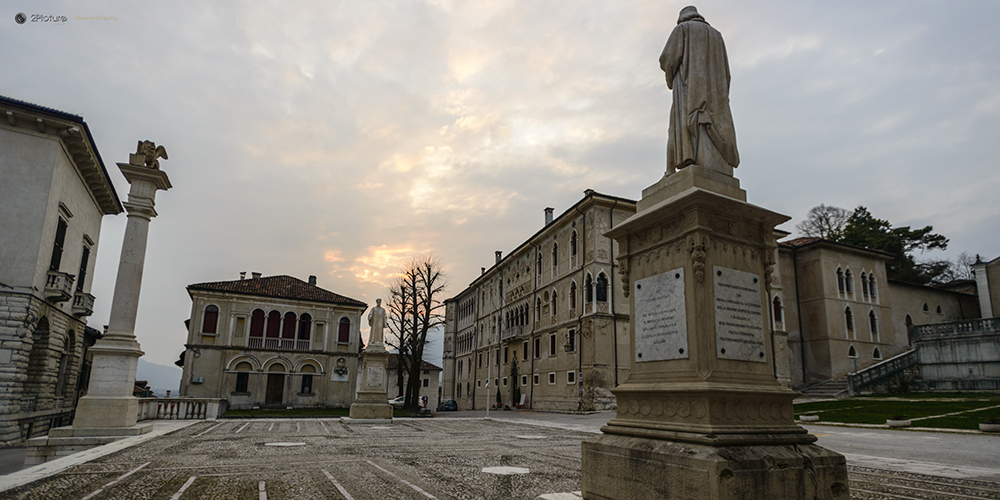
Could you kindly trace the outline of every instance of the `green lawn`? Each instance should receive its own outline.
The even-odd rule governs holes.
[[[297,409],[267,409],[233,410],[226,410],[224,418],[296,418],[321,417],[344,417],[349,416],[349,408],[334,408],[330,409],[322,408],[299,408]],[[409,417],[414,415],[398,410],[393,410],[393,417]]]
[[[918,427],[967,429],[978,429],[978,424],[992,418],[1000,419],[1000,407],[950,416],[927,419],[920,418],[991,407],[1000,405],[1000,395],[990,394],[955,393],[918,393],[888,396],[872,396],[849,398],[832,401],[801,403],[794,405],[794,412],[797,417],[807,413],[819,415],[821,422],[857,423],[866,424],[884,424],[890,417],[901,416],[910,419],[917,419],[911,425]]]

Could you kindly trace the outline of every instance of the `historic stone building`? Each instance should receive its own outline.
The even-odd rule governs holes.
[[[616,244],[602,233],[634,213],[636,202],[587,190],[583,198],[555,219],[551,208],[545,210],[545,225],[506,256],[497,251],[495,265],[486,270],[461,293],[446,301],[446,323],[443,357],[443,400],[456,399],[460,409],[480,409],[497,404],[513,407],[523,403],[526,408],[567,410],[605,408],[615,404],[610,390],[628,375],[628,301],[624,298],[614,256],[617,252]]]
[[[887,279],[885,263],[892,258],[890,254],[816,238],[797,238],[779,242],[779,254],[771,300],[772,325],[778,340],[787,335],[789,360],[788,377],[795,388],[843,376],[907,351],[911,347],[910,326],[979,317],[979,309],[976,296],[947,289],[916,285]]]
[[[191,317],[187,322],[188,332],[180,391],[181,396],[207,397],[227,399],[229,408],[276,407],[349,407],[354,400],[360,346],[360,323],[367,304],[318,287],[314,275],[307,282],[285,275],[265,277],[256,272],[248,279],[242,272],[239,280],[193,284],[187,287],[192,303]]]
[[[635,212],[635,202],[587,190],[585,197],[555,220],[546,208],[546,225],[503,259],[498,251],[496,263],[446,304],[443,386],[443,399],[455,399],[462,410],[495,405],[498,386],[501,404],[513,406],[523,400],[527,408],[573,410],[605,407],[615,403],[610,390],[628,376],[629,329],[628,302],[622,295],[617,262],[617,246],[602,234]],[[972,283],[949,287],[921,286],[887,279],[885,264],[891,254],[815,238],[796,238],[779,242],[771,284],[769,311],[774,354],[773,370],[780,383],[798,388],[841,377],[910,350],[910,326],[979,318],[983,289],[989,290],[995,280],[985,283],[991,264],[981,263],[977,269],[980,296],[977,300]],[[779,240],[790,233],[776,230]]]
[[[426,408],[434,410],[439,402],[440,395],[439,391],[442,368],[432,364],[426,361],[422,361],[419,394],[421,398],[426,396],[428,400]],[[386,383],[387,385],[387,397],[391,399],[401,395],[404,389],[400,387],[398,376],[398,368],[399,362],[397,353],[390,353],[388,358]],[[408,378],[408,374],[404,371],[403,378],[403,387],[405,388]]]
[[[124,211],[89,129],[82,117],[0,96],[5,116],[0,122],[0,258],[0,424],[0,444],[15,444],[30,436],[44,435],[50,427],[69,424],[86,379],[87,349],[101,334],[87,326],[86,318],[92,314],[95,297],[90,293],[102,218]]]

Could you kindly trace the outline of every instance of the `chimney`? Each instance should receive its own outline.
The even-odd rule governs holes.
[[[246,276],[246,271],[242,271],[241,273],[240,271],[240,280],[244,280]]]
[[[544,209],[545,215],[545,226],[547,226],[551,224],[553,220],[553,214],[554,208],[549,207]]]
[[[261,273],[259,272],[253,272],[251,273],[252,279],[258,279],[261,277]]]
[[[596,192],[592,189],[585,189],[584,192],[585,196],[590,196],[594,194]]]
[[[310,275],[308,278],[308,284],[314,286],[316,286],[317,282],[317,279],[315,275]]]
[[[502,258],[502,251],[495,251],[495,263],[498,264],[501,262]]]
[[[486,268],[485,267],[481,267],[481,275],[484,275],[486,270]]]

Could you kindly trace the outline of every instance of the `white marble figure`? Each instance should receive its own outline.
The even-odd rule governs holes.
[[[386,319],[386,312],[381,306],[381,297],[376,300],[376,306],[371,309],[367,319],[370,326],[369,347],[377,345],[383,345],[384,340],[384,335],[383,331],[385,327]]]
[[[721,33],[709,25],[692,5],[681,10],[678,23],[670,35],[659,60],[661,69],[665,72],[666,85],[673,91],[667,145],[667,174],[693,164],[731,175],[739,163],[735,132],[729,102],[730,75],[726,50]]]

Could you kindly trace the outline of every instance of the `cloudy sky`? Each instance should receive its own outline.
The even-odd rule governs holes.
[[[0,0],[0,94],[81,115],[88,123],[122,199],[129,187],[113,163],[125,161],[141,138],[165,145],[171,159],[161,162],[175,188],[157,195],[158,216],[152,223],[136,334],[150,362],[169,365],[182,350],[190,307],[186,284],[238,278],[239,271],[318,277],[320,286],[374,304],[389,276],[406,260],[429,251],[439,257],[450,278],[449,296],[462,290],[493,258],[493,250],[510,251],[542,225],[545,206],[563,212],[589,189],[633,199],[663,174],[670,95],[656,61],[685,1],[494,1],[484,0],[265,2],[68,2]],[[954,257],[960,252],[1000,256],[1000,3],[991,1],[929,2],[887,0],[876,2],[701,2],[698,10],[725,36],[732,73],[731,101],[742,163],[736,172],[752,203],[792,216],[788,231],[815,205],[864,206],[897,225],[931,226],[951,239],[948,251],[924,257]],[[126,217],[105,217],[93,290],[98,299],[91,326],[106,325]],[[31,22],[31,14],[66,16],[66,22]],[[18,11],[30,16],[23,26],[13,22]]]

